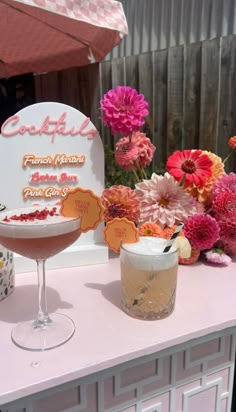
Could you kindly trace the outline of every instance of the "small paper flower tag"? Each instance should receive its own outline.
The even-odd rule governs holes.
[[[134,223],[125,218],[115,218],[108,222],[104,230],[104,240],[108,247],[117,253],[121,252],[120,251],[120,247],[121,241],[125,243],[136,243],[139,239],[139,232]]]
[[[103,214],[104,208],[101,202],[100,197],[94,194],[95,193],[88,189],[78,188],[68,192],[66,196],[61,202],[61,215],[68,217],[81,217],[81,225],[80,227],[82,232],[86,232],[90,230],[94,230],[103,220]]]

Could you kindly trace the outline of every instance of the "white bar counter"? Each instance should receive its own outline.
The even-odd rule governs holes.
[[[133,319],[123,312],[121,308],[119,258],[112,256],[108,263],[103,264],[47,271],[47,291],[49,312],[60,312],[72,317],[76,326],[76,332],[70,341],[60,347],[44,352],[30,352],[16,347],[11,340],[11,330],[15,323],[30,319],[37,310],[37,280],[36,273],[16,274],[16,287],[12,295],[0,302],[0,408],[1,412],[159,412],[230,412],[234,367],[236,318],[236,261],[227,267],[220,267],[198,262],[190,266],[179,266],[178,284],[175,310],[171,316],[163,320],[145,321]]]

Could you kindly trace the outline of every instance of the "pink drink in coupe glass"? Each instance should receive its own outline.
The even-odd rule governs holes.
[[[50,349],[61,345],[67,341],[73,336],[75,329],[74,322],[68,316],[58,313],[48,314],[47,309],[46,294],[45,271],[45,261],[68,247],[78,239],[81,233],[80,228],[80,217],[70,218],[61,216],[57,208],[47,208],[43,207],[34,207],[11,210],[5,210],[0,213],[0,243],[7,248],[25,257],[35,260],[37,263],[38,285],[38,313],[34,320],[22,322],[16,325],[12,331],[12,340],[18,346],[25,349],[37,351]]]
[[[50,208],[50,213],[53,209],[54,213],[53,215],[48,214],[44,219],[31,218],[35,220],[30,220],[30,216],[27,218],[32,210],[36,211],[36,207],[32,208],[25,208],[1,212],[0,229],[0,243],[10,250],[26,257],[36,260],[44,260],[55,255],[63,250],[76,241],[80,234],[80,220],[77,218],[68,218],[60,215],[56,208]],[[42,207],[37,210],[42,211],[48,210]],[[20,219],[19,220],[13,217],[15,216]],[[24,221],[24,215],[26,216]]]

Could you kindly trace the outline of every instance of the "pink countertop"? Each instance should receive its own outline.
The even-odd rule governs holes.
[[[129,360],[156,352],[201,336],[236,325],[236,305],[235,301],[236,279],[236,262],[224,268],[197,263],[193,266],[179,266],[179,273],[176,306],[174,313],[167,319],[159,321],[143,321],[134,319],[123,313],[120,303],[119,258],[111,258],[107,264],[49,271],[47,275],[48,307],[51,312],[58,311],[70,316],[76,324],[76,331],[72,339],[59,348],[44,352],[33,352],[22,350],[13,344],[10,337],[12,327],[15,323],[32,318],[32,314],[37,310],[37,281],[35,273],[20,274],[16,276],[16,288],[12,295],[0,303],[0,366],[1,370],[0,387],[0,405],[105,369]]]

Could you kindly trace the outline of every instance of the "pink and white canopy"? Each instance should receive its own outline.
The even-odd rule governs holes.
[[[94,61],[100,61],[117,45],[128,31],[126,19],[120,2],[112,0],[23,0],[19,1],[13,0],[0,0],[0,78],[32,72],[44,72],[60,70],[72,67],[86,65]]]

